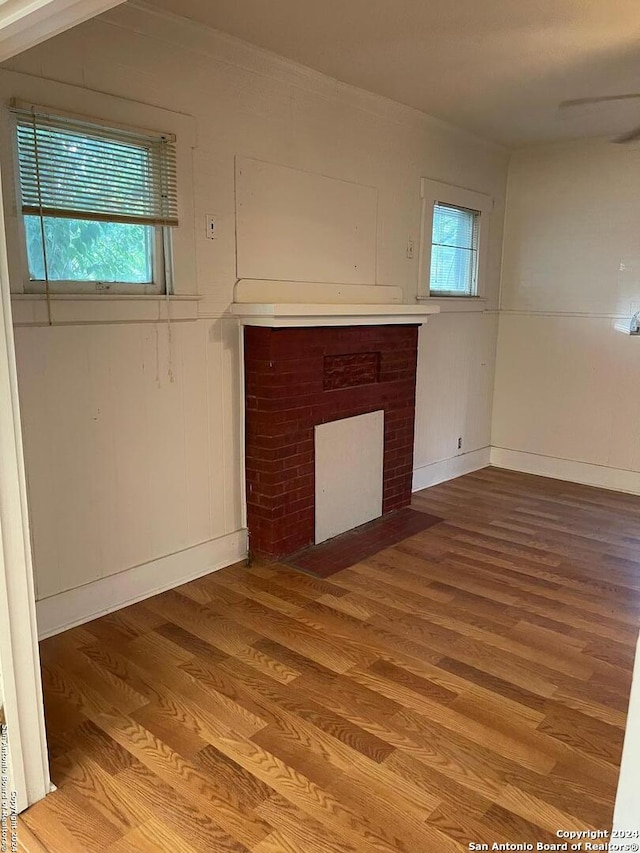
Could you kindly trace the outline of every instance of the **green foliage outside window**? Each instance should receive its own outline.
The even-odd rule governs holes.
[[[48,279],[52,281],[91,281],[141,284],[153,282],[153,255],[155,231],[154,226],[51,217],[45,217],[43,221],[46,242]],[[45,280],[45,270],[40,217],[27,214],[24,218],[30,279],[38,281]]]

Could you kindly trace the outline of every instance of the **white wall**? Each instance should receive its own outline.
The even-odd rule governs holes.
[[[497,463],[571,479],[640,492],[640,419],[640,339],[623,334],[615,328],[640,308],[640,244],[637,237],[640,218],[640,148],[601,141],[588,141],[522,150],[514,154],[510,163],[503,263],[502,294],[492,443],[498,448],[491,458]]]
[[[235,364],[237,333],[233,320],[203,321],[172,323],[170,349],[166,324],[115,324],[17,329],[16,340],[38,594],[40,599],[229,533],[241,526],[239,469],[239,432],[231,417],[234,402],[231,390],[238,382]]]
[[[437,463],[483,451],[488,454],[491,436],[491,421],[498,314],[494,311],[476,313],[446,312],[430,320],[420,333],[417,385],[416,425],[414,460],[414,482],[416,487],[425,487],[439,479],[438,472],[442,471],[444,479],[463,469]],[[458,438],[462,438],[462,449],[458,450]],[[486,453],[484,464],[488,464]]]
[[[201,294],[198,319],[173,324],[173,383],[169,382],[167,324],[141,323],[17,328],[18,356],[38,593],[41,599],[237,530],[242,525],[240,469],[237,339],[233,321],[220,319],[230,302],[236,275],[234,165],[236,157],[250,157],[377,189],[376,283],[401,285],[409,302],[416,297],[418,259],[406,259],[407,238],[418,241],[420,224],[420,177],[425,176],[487,193],[495,198],[487,282],[487,309],[497,308],[503,203],[507,160],[505,152],[402,106],[346,86],[187,21],[124,5],[9,62],[11,69],[142,102],[194,116],[198,138],[193,157],[195,229],[195,279],[186,290]],[[416,452],[417,469],[457,455],[457,437],[463,435],[463,453],[488,446],[497,314],[462,311],[436,317],[421,333]],[[218,216],[219,238],[213,242],[205,239],[205,213]]]

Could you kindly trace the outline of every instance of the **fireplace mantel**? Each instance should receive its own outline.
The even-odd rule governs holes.
[[[440,307],[428,302],[408,304],[403,303],[404,295],[401,287],[384,285],[338,284],[310,282],[255,280],[242,279],[237,282],[229,313],[238,318],[242,325],[276,328],[298,327],[397,325],[420,325],[427,321],[428,315],[438,313]]]
[[[350,304],[338,303],[330,304],[288,303],[231,303],[231,313],[238,318],[243,325],[275,328],[300,327],[375,325],[413,325],[426,323],[429,314],[439,313],[439,307],[431,305],[413,304]]]

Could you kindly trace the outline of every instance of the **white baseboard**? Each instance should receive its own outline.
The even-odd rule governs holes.
[[[36,602],[37,623],[40,640],[109,613],[242,560],[247,554],[247,530],[241,530],[126,570],[71,590],[63,592]]]
[[[631,494],[640,494],[640,472],[558,458],[492,446],[487,447],[421,467],[414,470],[412,488],[414,492],[455,478],[491,465],[501,468],[544,476],[556,479],[618,491]]]
[[[539,475],[561,480],[633,494],[640,494],[640,473],[627,470],[513,450],[496,447],[491,447],[490,464],[501,468]]]
[[[637,770],[640,763],[640,642],[636,654],[621,765],[614,812],[613,825],[614,831],[638,831],[640,827],[640,793],[637,782]]]
[[[488,466],[490,462],[490,448],[486,447],[427,465],[414,470],[412,490],[417,491],[452,479]]]

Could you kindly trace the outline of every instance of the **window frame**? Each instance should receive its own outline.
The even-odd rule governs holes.
[[[171,294],[171,273],[170,254],[171,238],[170,229],[162,226],[154,226],[154,237],[152,259],[153,280],[149,282],[135,283],[130,282],[87,280],[49,280],[48,287],[51,294],[101,294],[144,295],[160,295]],[[46,294],[47,286],[45,279],[32,279],[30,276],[26,237],[25,216],[18,206],[18,236],[21,254],[23,275],[22,274],[23,294]]]
[[[421,191],[422,207],[417,299],[421,301],[442,300],[450,305],[466,300],[466,304],[471,304],[486,298],[485,274],[490,222],[490,215],[494,206],[493,199],[488,195],[462,187],[433,180],[422,177],[421,182]],[[430,281],[433,234],[434,206],[437,202],[453,207],[477,212],[477,250],[474,293],[430,292]]]
[[[129,316],[138,318],[143,313],[155,318],[159,309],[153,306],[160,300],[194,300],[197,296],[197,268],[195,247],[198,240],[195,224],[196,204],[193,175],[193,159],[197,144],[197,125],[194,116],[121,97],[83,89],[64,83],[7,71],[0,78],[0,167],[4,189],[2,203],[5,225],[10,287],[14,309],[21,316],[29,317],[28,324],[40,324],[43,315],[39,301],[47,299],[46,293],[25,292],[25,279],[29,280],[26,255],[20,237],[21,203],[19,210],[17,178],[18,173],[17,148],[12,110],[19,107],[57,115],[149,135],[174,134],[178,140],[176,155],[177,164],[179,227],[173,228],[169,246],[165,245],[165,264],[171,272],[171,285],[169,294],[143,293],[140,287],[121,294],[112,289],[65,293],[50,292],[49,300],[57,305],[56,316],[85,316],[98,322],[113,314],[125,321]],[[38,318],[30,319],[34,311]],[[141,307],[146,300],[148,307]]]
[[[171,295],[173,291],[172,238],[170,227],[154,226],[154,244],[152,261],[153,281],[141,283],[86,280],[48,280],[48,290],[53,295],[152,295],[156,296]],[[47,282],[43,279],[32,279],[30,275],[26,236],[25,215],[22,211],[21,191],[19,173],[20,165],[17,134],[18,116],[8,109],[8,120],[12,141],[13,184],[15,197],[16,223],[16,241],[20,255],[22,293],[42,295],[47,293]],[[105,119],[93,120],[106,129],[124,129],[144,135],[152,132]],[[38,109],[41,112],[62,117],[78,118],[68,112],[47,107]]]
[[[431,255],[430,272],[428,286],[430,296],[439,297],[453,296],[458,297],[475,297],[477,293],[478,274],[480,211],[474,210],[456,205],[451,205],[438,200],[433,204],[433,223],[431,245]],[[459,290],[432,289],[431,275],[433,268],[433,261],[434,247],[448,248],[472,253],[471,259],[467,260],[469,276],[466,276],[466,286],[463,291]],[[467,224],[471,219],[471,245],[459,247],[442,243],[436,243],[433,238],[433,231],[435,227],[437,210],[452,210],[465,215]]]

